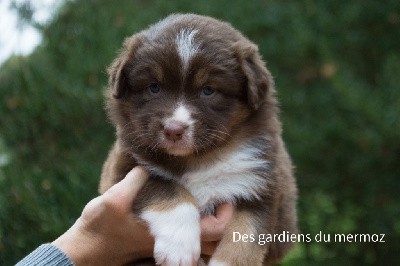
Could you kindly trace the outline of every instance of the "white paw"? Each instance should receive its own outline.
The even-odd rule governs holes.
[[[141,218],[145,220],[149,225],[151,233],[155,237],[154,257],[158,265],[175,266],[189,266],[193,265],[198,261],[200,254],[200,217],[198,209],[192,204],[185,203],[167,211],[145,211],[141,214]]]
[[[190,245],[185,243],[185,239],[176,239],[164,237],[158,237],[155,242],[154,253],[155,260],[158,265],[177,266],[190,266],[194,265],[197,261],[199,257],[200,253],[200,244]]]

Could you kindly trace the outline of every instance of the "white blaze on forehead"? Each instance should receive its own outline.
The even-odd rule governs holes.
[[[191,58],[198,52],[199,48],[199,44],[194,42],[194,38],[198,30],[192,29],[188,28],[190,29],[184,29],[180,31],[179,32],[176,37],[176,43],[178,52],[182,62],[183,71],[186,71],[188,67]]]

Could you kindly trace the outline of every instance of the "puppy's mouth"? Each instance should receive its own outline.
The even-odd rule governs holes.
[[[179,156],[186,156],[192,153],[193,151],[193,149],[191,145],[190,144],[183,141],[176,142],[172,143],[171,141],[166,140],[161,143],[161,145],[165,150],[167,153],[172,155]]]

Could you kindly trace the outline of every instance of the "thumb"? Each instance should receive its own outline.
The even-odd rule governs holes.
[[[133,203],[133,201],[136,196],[138,192],[143,186],[148,179],[149,175],[142,166],[138,166],[134,168],[119,182],[106,191],[103,196],[106,198],[114,198],[114,199],[118,198],[122,201],[126,202],[125,204]]]

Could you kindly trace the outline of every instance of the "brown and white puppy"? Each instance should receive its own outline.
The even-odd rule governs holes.
[[[157,264],[176,265],[191,265],[200,258],[200,228],[199,221],[201,214],[213,213],[215,207],[222,202],[233,202],[236,206],[236,212],[208,265],[260,265],[278,261],[288,250],[293,243],[281,242],[259,245],[257,239],[258,234],[296,233],[296,188],[290,160],[281,137],[281,130],[273,80],[258,52],[257,46],[228,24],[209,17],[179,14],[170,16],[147,29],[126,39],[122,50],[109,69],[109,85],[106,103],[108,113],[116,129],[117,139],[104,165],[100,186],[101,193],[120,180],[135,166],[142,165],[152,174],[135,203],[134,210],[148,224],[155,241],[154,256]],[[256,240],[233,242],[233,232],[253,235]]]

